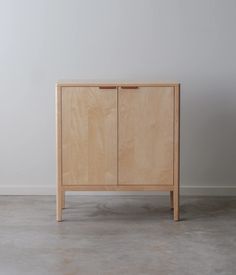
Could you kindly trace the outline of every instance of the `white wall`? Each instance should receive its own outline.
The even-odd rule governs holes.
[[[54,110],[54,86],[57,79],[81,79],[137,81],[178,81],[182,83],[181,144],[181,183],[186,193],[201,194],[236,194],[236,53],[236,0],[99,0],[33,0],[0,0],[0,113],[1,132],[0,137],[0,194],[54,194],[55,186],[55,133]]]

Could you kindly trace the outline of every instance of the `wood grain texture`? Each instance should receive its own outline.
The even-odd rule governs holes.
[[[118,93],[119,107],[119,134],[118,138],[119,142],[119,185],[173,185],[173,161],[174,131],[173,127],[174,121],[174,87],[140,87],[134,90],[124,89],[119,89]]]
[[[63,185],[117,185],[117,90],[111,89],[102,90],[97,87],[62,87],[62,174],[62,179]]]

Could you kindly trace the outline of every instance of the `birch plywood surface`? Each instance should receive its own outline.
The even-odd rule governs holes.
[[[118,185],[173,185],[173,167],[174,117],[174,87],[138,87],[137,89],[119,88],[118,96],[119,106],[119,117],[118,122],[119,134],[118,138],[119,142],[119,169],[119,176]]]
[[[62,185],[117,185],[117,89],[111,89],[102,90],[97,87],[62,87]]]

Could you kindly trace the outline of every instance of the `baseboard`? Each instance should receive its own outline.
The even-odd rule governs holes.
[[[181,186],[180,191],[181,194],[184,195],[203,196],[236,196],[236,186]]]
[[[181,186],[180,191],[181,195],[202,196],[236,196],[236,186]],[[0,186],[0,195],[55,195],[56,191],[56,186],[19,186],[9,185],[7,186]],[[68,194],[76,195],[164,195],[168,194],[167,192],[147,191],[141,191],[143,192],[137,191],[133,192],[127,191],[123,192],[119,191],[100,191],[96,192],[88,191],[82,191],[78,192],[68,192]]]

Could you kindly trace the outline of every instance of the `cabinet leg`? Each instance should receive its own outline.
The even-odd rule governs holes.
[[[173,193],[173,197],[174,211],[174,221],[179,221],[179,190],[180,189],[176,188]]]
[[[173,209],[173,191],[170,191],[170,207],[172,211]]]
[[[65,207],[65,191],[62,191],[62,209],[66,208]]]
[[[63,194],[62,194],[63,192],[59,189],[58,191],[57,189],[56,202],[56,219],[58,222],[62,221],[62,200]]]

